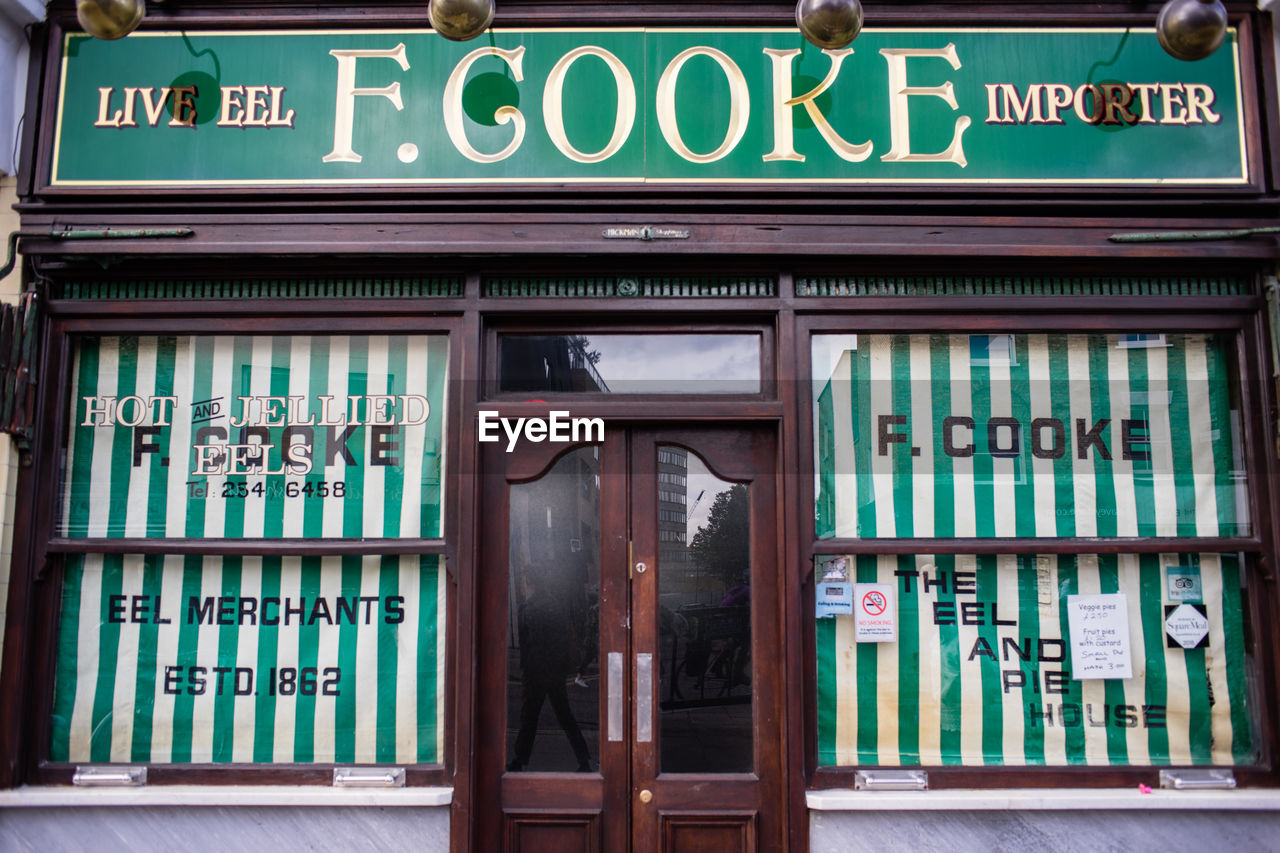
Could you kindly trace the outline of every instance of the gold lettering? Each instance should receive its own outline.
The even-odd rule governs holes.
[[[276,86],[270,88],[270,115],[267,126],[274,127],[293,127],[295,114],[294,109],[288,109],[284,116],[280,117],[280,110],[283,100],[284,87]]]
[[[682,51],[668,65],[659,78],[656,95],[658,123],[665,140],[674,152],[689,162],[706,163],[717,161],[731,152],[745,134],[749,117],[750,95],[746,80],[740,69],[729,56],[717,49],[705,46],[695,46]],[[730,98],[730,114],[725,138],[717,148],[706,154],[698,154],[689,149],[680,135],[675,105],[675,91],[679,74],[686,62],[695,56],[708,56],[719,66],[729,82]]]
[[[391,101],[398,111],[403,110],[399,81],[382,88],[355,87],[356,61],[361,58],[393,58],[404,71],[410,68],[404,44],[400,43],[390,50],[360,49],[336,49],[328,51],[338,61],[333,150],[322,158],[322,163],[338,162],[359,163],[363,157],[352,149],[355,96],[382,96]]]
[[[138,127],[135,117],[136,100],[138,91],[138,87],[125,87],[123,90],[125,99],[123,117],[120,122],[119,127]]]
[[[217,126],[238,127],[243,126],[245,111],[240,99],[244,94],[244,86],[223,86],[221,90],[221,111]]]
[[[1104,83],[1100,86],[1104,94],[1105,106],[1104,124],[1116,124],[1123,123],[1131,125],[1138,121],[1138,116],[1130,112],[1127,108],[1132,101],[1134,96],[1133,90],[1124,83]]]
[[[805,157],[795,151],[791,110],[798,106],[803,107],[821,136],[839,157],[848,162],[864,161],[872,153],[873,143],[852,144],[840,137],[817,106],[816,99],[834,84],[844,60],[853,53],[853,49],[823,50],[831,64],[825,79],[808,93],[797,97],[792,96],[793,80],[792,71],[793,59],[801,53],[799,49],[782,50],[765,48],[763,52],[771,58],[773,73],[773,126],[774,150],[762,157],[765,162],[780,161],[804,162]]]
[[[172,91],[169,87],[160,87],[160,97],[158,101],[153,100],[154,87],[149,87],[139,90],[143,100],[144,110],[149,127],[156,127],[162,115],[164,106]]]
[[[636,94],[633,80],[627,68],[613,53],[597,46],[582,46],[568,52],[559,60],[548,75],[543,97],[543,110],[544,124],[554,145],[570,160],[581,163],[595,163],[608,159],[622,147],[632,130],[636,116]],[[563,122],[563,84],[570,66],[579,58],[588,55],[597,57],[604,61],[614,78],[617,91],[617,108],[613,133],[605,147],[594,154],[586,154],[578,150],[568,141]]]
[[[1092,84],[1083,84],[1076,89],[1073,101],[1073,109],[1082,122],[1095,125],[1101,122],[1105,104],[1101,89],[1097,86]],[[1084,106],[1086,94],[1090,95],[1092,100],[1092,110],[1086,113]]]
[[[1218,124],[1222,116],[1210,110],[1216,96],[1212,88],[1204,84],[1186,84],[1185,88],[1187,96],[1188,124],[1201,124],[1206,120],[1211,124]]]
[[[198,88],[194,86],[173,87],[174,107],[173,117],[168,126],[194,128],[197,116],[194,98],[198,96]]]
[[[1182,100],[1183,88],[1182,83],[1174,83],[1170,84],[1159,84],[1163,106],[1163,114],[1159,124],[1187,124],[1188,117],[1186,108]]]
[[[101,87],[98,89],[99,95],[99,105],[98,118],[94,123],[94,127],[120,127],[123,111],[118,108],[110,118],[106,117],[110,107],[110,97],[114,90],[110,87]]]
[[[1065,119],[1061,118],[1059,114],[1060,110],[1073,105],[1074,95],[1072,88],[1065,84],[1056,83],[1047,85],[1047,113],[1046,124],[1066,124]]]
[[[244,122],[244,127],[266,127],[268,118],[267,86],[245,86],[246,100]]]
[[[505,105],[495,110],[494,119],[499,125],[512,124],[514,132],[513,138],[505,148],[493,154],[482,153],[472,146],[466,136],[463,118],[462,93],[468,72],[474,63],[484,56],[495,56],[503,60],[511,69],[517,83],[523,81],[522,63],[525,47],[521,46],[513,50],[506,50],[493,47],[484,47],[474,50],[462,59],[450,74],[444,92],[444,121],[447,133],[455,148],[466,158],[478,163],[491,163],[498,162],[512,155],[519,147],[523,140],[525,132],[525,119],[517,107]]]
[[[944,151],[933,154],[912,153],[910,149],[909,100],[910,96],[932,96],[940,98],[954,110],[959,110],[952,82],[948,81],[940,86],[930,87],[916,87],[908,85],[906,60],[913,57],[922,58],[932,57],[945,59],[957,71],[961,66],[954,44],[950,42],[946,47],[939,49],[880,49],[888,64],[889,82],[891,150],[880,158],[886,162],[953,162],[964,168],[967,164],[962,145],[962,135],[971,123],[971,117],[963,115],[956,119],[952,141]]]
[[[1151,102],[1151,95],[1158,88],[1158,84],[1150,83],[1138,84],[1130,83],[1129,88],[1138,96],[1140,107],[1139,122],[1144,123],[1157,123],[1152,113]]]

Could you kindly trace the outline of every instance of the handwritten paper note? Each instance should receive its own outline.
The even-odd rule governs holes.
[[[1100,679],[1127,679],[1132,677],[1132,669],[1127,604],[1125,595],[1121,593],[1072,596],[1067,597],[1068,620],[1072,658],[1072,677],[1077,680]]]

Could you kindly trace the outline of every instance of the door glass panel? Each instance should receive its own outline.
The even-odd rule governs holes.
[[[592,446],[568,452],[540,479],[510,487],[507,698],[507,770],[587,772],[598,767],[599,743],[598,685],[600,492],[599,448]]]
[[[501,392],[716,394],[759,394],[761,389],[761,335],[753,333],[685,334],[638,334],[595,333],[566,335],[503,334],[499,339],[499,388]]]
[[[752,687],[751,650],[749,486],[727,482],[713,475],[696,454],[676,446],[662,445],[658,449],[657,471],[659,560],[659,704],[660,771],[664,773],[750,772],[753,768]]]

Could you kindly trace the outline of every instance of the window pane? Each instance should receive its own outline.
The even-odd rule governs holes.
[[[360,538],[441,536],[442,516],[442,448],[448,337],[442,335],[376,336],[214,336],[86,337],[77,339],[70,409],[74,414],[66,451],[60,535],[71,537]]]
[[[500,356],[499,385],[502,392],[717,394],[753,394],[761,392],[761,340],[758,334],[614,334],[540,335],[506,334],[499,337]]]
[[[244,557],[90,555],[68,557],[59,626],[50,758],[60,762],[434,764],[442,761],[445,574],[435,556],[335,557]]]
[[[1198,334],[876,335],[815,335],[812,347],[818,537],[1015,537],[1238,536],[1250,532],[1235,365],[1228,337]]]
[[[659,559],[659,703],[660,770],[664,773],[750,772],[753,767],[751,584],[749,487],[716,478],[697,455],[677,446],[660,445],[657,452]]]
[[[1152,554],[1109,556],[870,556],[823,558],[818,567],[816,638],[819,764],[824,765],[1224,765],[1257,763],[1260,753],[1249,686],[1248,650],[1251,644],[1243,566],[1234,554]]]
[[[508,770],[586,772],[599,767],[599,601],[600,481],[599,448],[583,447],[565,454],[542,478],[510,488],[507,748]]]

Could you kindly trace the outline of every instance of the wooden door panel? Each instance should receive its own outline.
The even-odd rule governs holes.
[[[511,853],[595,853],[601,850],[601,812],[542,812],[522,813],[504,812],[505,829],[505,850]]]
[[[757,850],[757,811],[730,812],[678,811],[664,811],[659,813],[663,853],[750,853]]]

